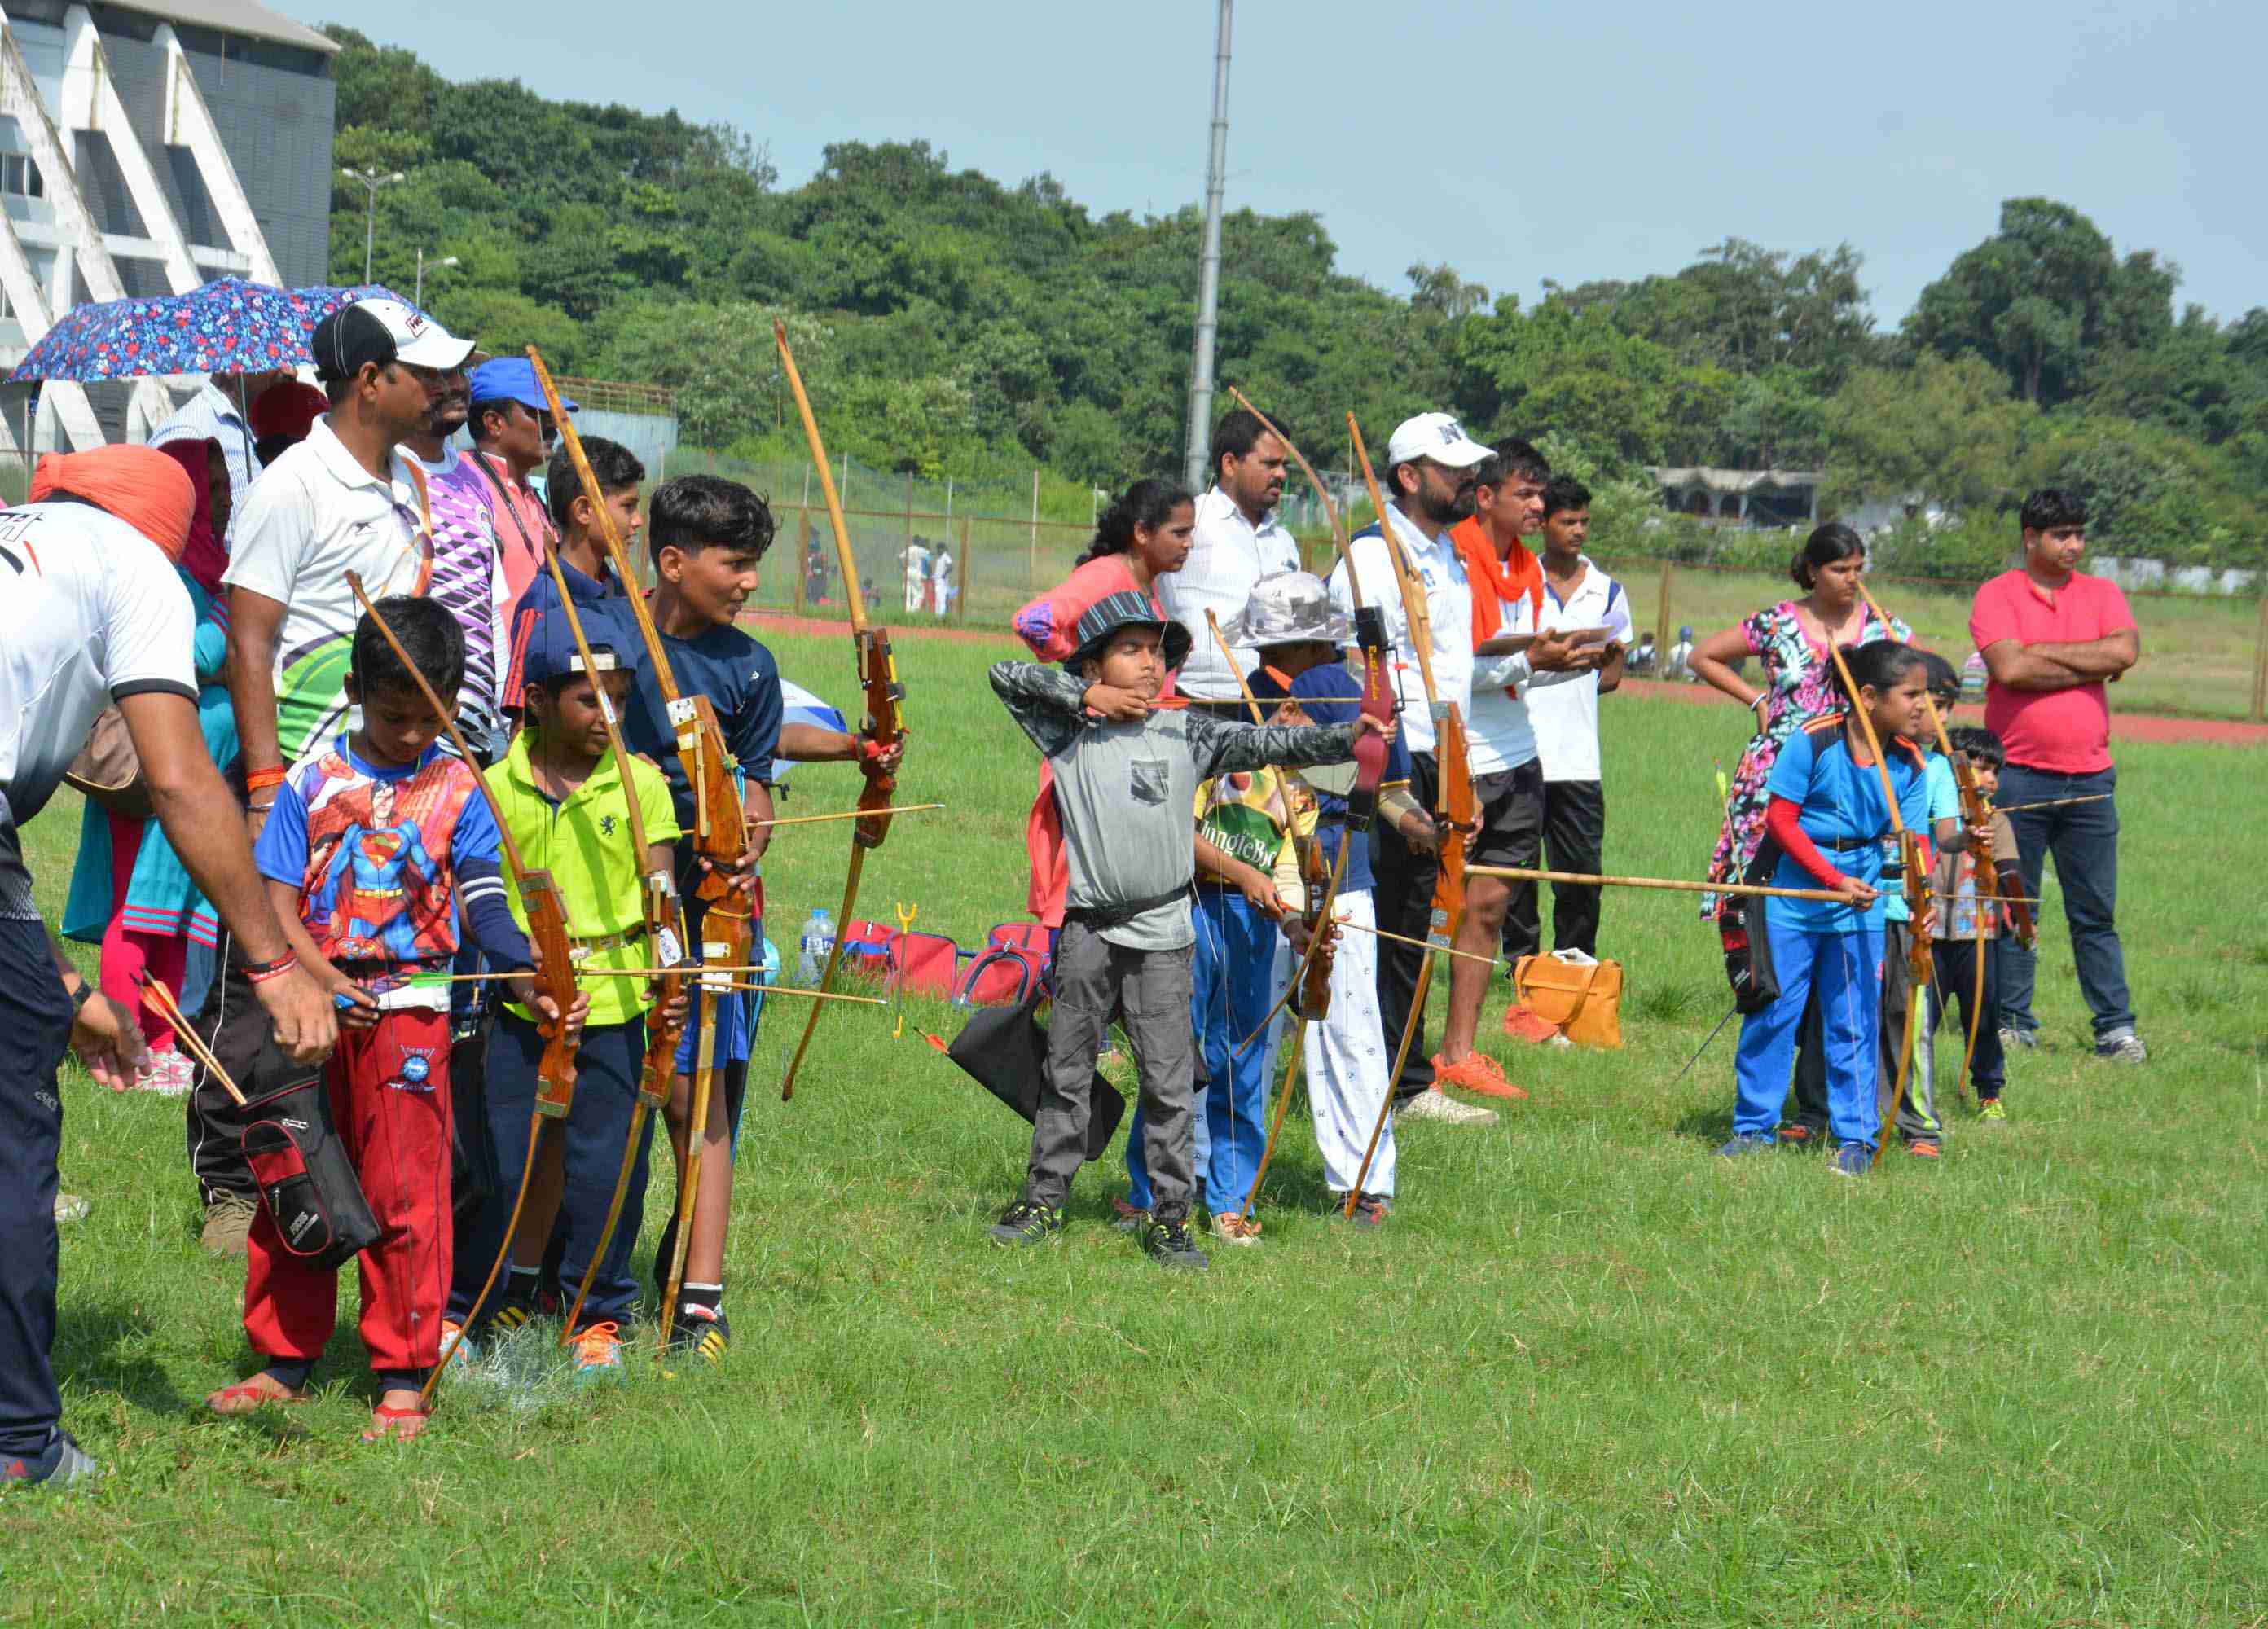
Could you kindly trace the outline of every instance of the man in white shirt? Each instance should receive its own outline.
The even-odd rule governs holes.
[[[1382,479],[1392,541],[1376,523],[1358,533],[1350,544],[1355,582],[1343,561],[1329,580],[1332,603],[1343,613],[1351,613],[1357,583],[1363,605],[1381,611],[1388,642],[1388,679],[1400,706],[1402,737],[1411,753],[1411,797],[1430,811],[1439,796],[1438,734],[1389,548],[1396,548],[1424,602],[1421,613],[1430,625],[1430,664],[1440,703],[1464,713],[1469,704],[1473,664],[1471,590],[1449,528],[1473,514],[1477,469],[1491,455],[1448,415],[1433,412],[1404,421],[1388,440]],[[1411,848],[1381,821],[1373,827],[1373,905],[1379,929],[1423,943],[1430,928],[1432,897],[1438,871],[1438,851]],[[1409,1023],[1425,951],[1396,941],[1381,939],[1378,959],[1379,1004],[1388,1047],[1397,1046]],[[1397,1112],[1465,1123],[1485,1123],[1494,1115],[1433,1090],[1434,1071],[1421,1034],[1414,1038],[1394,1089]]]
[[[936,617],[942,619],[949,615],[954,591],[952,580],[955,561],[947,544],[941,539],[932,563],[932,609]]]
[[[1547,869],[1585,874],[1602,872],[1604,810],[1598,728],[1598,697],[1616,689],[1624,674],[1624,650],[1633,632],[1629,599],[1618,583],[1585,557],[1591,494],[1580,481],[1562,474],[1547,483],[1542,499],[1545,598],[1542,624],[1546,629],[1610,628],[1599,664],[1568,675],[1568,682],[1533,690],[1528,702],[1543,776],[1544,802],[1543,842]],[[1590,885],[1553,885],[1553,948],[1596,958],[1601,890]],[[1515,884],[1506,932],[1541,946],[1535,884]]]
[[[1468,731],[1479,828],[1468,857],[1476,864],[1532,869],[1540,860],[1545,808],[1544,782],[1528,697],[1591,672],[1602,657],[1577,651],[1569,642],[1540,636],[1518,651],[1476,657]],[[1545,592],[1542,569],[1522,540],[1539,528],[1549,464],[1530,443],[1513,437],[1498,443],[1476,473],[1476,515],[1452,529],[1477,608],[1469,631],[1476,640],[1539,635]],[[1443,1083],[1491,1096],[1521,1097],[1526,1095],[1476,1043],[1491,972],[1486,961],[1460,958],[1451,963],[1449,1007],[1435,1077]],[[1469,876],[1456,946],[1469,958],[1492,958],[1507,935],[1506,919],[1516,885],[1499,878]],[[1506,1013],[1505,1031],[1513,1038],[1540,1042],[1556,1037],[1556,1028],[1517,1004]]]
[[[904,575],[905,610],[911,614],[926,609],[930,555],[923,539],[911,537],[902,551]]]
[[[1210,452],[1217,481],[1197,501],[1190,550],[1181,569],[1158,576],[1152,588],[1166,612],[1191,635],[1193,654],[1174,678],[1178,693],[1222,702],[1239,701],[1239,677],[1250,675],[1259,662],[1255,649],[1232,646],[1238,671],[1231,671],[1207,627],[1205,612],[1211,609],[1225,628],[1236,622],[1261,577],[1302,569],[1297,543],[1274,513],[1285,486],[1288,449],[1252,412],[1241,408],[1222,417],[1213,433]]]
[[[95,1469],[59,1424],[61,1405],[48,1356],[56,1326],[56,1165],[63,1115],[56,1073],[68,1044],[101,1080],[122,1088],[146,1060],[136,1017],[111,1002],[72,969],[40,920],[20,833],[48,803],[104,708],[120,708],[159,825],[196,882],[254,959],[273,971],[255,992],[269,1036],[309,1064],[329,1053],[337,1031],[328,998],[306,971],[296,969],[227,789],[206,752],[197,723],[191,603],[172,565],[186,541],[194,495],[181,466],[148,447],[115,446],[44,460],[33,488],[45,499],[0,513],[0,1482],[63,1484]],[[134,523],[102,506],[111,503],[136,516]]]
[[[226,679],[242,748],[250,831],[255,840],[290,766],[308,751],[328,745],[350,723],[343,686],[351,637],[361,613],[347,575],[357,574],[371,598],[428,591],[435,550],[424,477],[405,460],[399,445],[423,428],[433,393],[446,374],[462,366],[472,349],[402,302],[372,298],[340,308],[315,328],[310,345],[332,408],[257,479],[235,519],[233,552],[224,581],[230,590]],[[188,1101],[188,1148],[205,1211],[204,1247],[214,1255],[240,1253],[256,1200],[252,1176],[237,1153],[242,1128],[233,1104],[211,1079],[202,1079]],[[261,1035],[246,1026],[254,992],[244,967],[245,947],[227,936],[219,948],[221,969],[196,1019],[201,1036],[233,1075],[247,1076],[261,1053]]]

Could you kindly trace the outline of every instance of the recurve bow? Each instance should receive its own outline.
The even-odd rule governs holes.
[[[861,768],[866,781],[858,805],[865,816],[857,821],[836,929],[817,988],[827,990],[841,961],[844,929],[851,919],[865,853],[881,846],[887,835],[895,778],[882,759],[903,737],[902,695],[887,631],[867,626],[855,557],[839,497],[810,400],[794,360],[784,324],[775,320],[775,338],[783,371],[792,391],[825,499],[850,610],[855,665],[865,697]],[[782,1099],[791,1098],[795,1076],[808,1049],[824,1004],[814,1003],[783,1082]]]
[[[1451,949],[1462,915],[1467,840],[1476,825],[1476,807],[1469,766],[1469,747],[1458,704],[1441,702],[1432,664],[1430,617],[1421,584],[1413,595],[1410,576],[1382,495],[1365,449],[1356,415],[1350,411],[1348,421],[1355,451],[1379,521],[1381,545],[1393,570],[1436,731],[1437,788],[1436,816],[1441,840],[1428,935],[1431,948]],[[1393,1089],[1423,1020],[1434,960],[1430,952],[1421,964],[1410,1010],[1388,1075],[1387,1093],[1354,1185],[1350,1190],[1344,1213],[1351,1217],[1393,1105]],[[1355,572],[1350,558],[1348,569],[1351,581]]]
[[[528,1151],[501,1248],[472,1307],[476,1312],[486,1302],[510,1257],[541,1146],[546,1119],[563,1121],[571,1108],[576,1076],[575,1043],[567,1020],[577,994],[571,943],[563,903],[550,873],[526,865],[500,803],[480,771],[477,759],[455,723],[453,711],[438,695],[367,595],[358,573],[348,572],[346,580],[359,603],[435,714],[490,810],[498,832],[502,855],[520,897],[536,961],[536,990],[552,1002],[557,1016],[538,1024],[546,1044],[539,1060],[536,1094],[529,1127]],[[468,1319],[421,1388],[420,1407],[427,1406],[471,1322]]]

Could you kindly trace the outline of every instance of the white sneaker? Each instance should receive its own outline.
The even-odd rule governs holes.
[[[1396,1108],[1396,1118],[1438,1120],[1452,1124],[1486,1126],[1497,1123],[1498,1117],[1494,1111],[1460,1102],[1449,1097],[1435,1086],[1429,1086],[1426,1090]]]
[[[196,1065],[185,1052],[176,1048],[153,1054],[151,1070],[141,1083],[141,1090],[169,1097],[181,1097],[188,1094],[194,1083]]]
[[[2148,1055],[2145,1046],[2139,1037],[2131,1032],[2098,1044],[2095,1055],[2102,1060],[2139,1065],[2147,1061]]]

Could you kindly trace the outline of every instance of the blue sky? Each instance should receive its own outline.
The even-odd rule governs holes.
[[[2260,64],[2268,55],[2268,7],[2231,0],[1967,0],[1838,11],[1812,4],[1380,7],[1333,0],[1241,0],[1231,76],[1228,204],[1321,216],[1347,270],[1401,293],[1410,263],[1449,261],[1467,279],[1533,303],[1543,283],[1673,271],[1728,234],[1794,251],[1848,240],[1863,253],[1878,322],[1890,327],[1955,253],[1990,234],[2002,198],[2043,194],[2080,208],[2125,251],[2154,248],[2185,274],[2179,297],[2228,319],[2268,300],[2268,212],[2260,208]],[[1011,182],[1046,170],[1091,210],[1166,211],[1202,195],[1215,13],[1211,0],[1132,5],[917,4],[886,0],[805,6],[552,0],[506,8],[408,0],[327,0],[306,21],[342,21],[418,53],[448,78],[518,77],[542,93],[733,121],[768,145],[787,186],[808,177],[829,142],[925,138],[962,166]]]

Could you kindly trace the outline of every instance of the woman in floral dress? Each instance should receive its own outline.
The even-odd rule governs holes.
[[[1692,649],[1690,662],[1696,677],[1752,708],[1760,723],[1732,779],[1724,824],[1708,869],[1708,881],[1739,882],[1753,860],[1763,834],[1767,802],[1766,781],[1783,743],[1805,724],[1837,706],[1827,642],[1849,649],[1884,636],[1910,643],[1911,629],[1902,621],[1881,622],[1859,598],[1857,585],[1865,568],[1865,543],[1851,527],[1836,522],[1815,529],[1792,563],[1791,576],[1805,595],[1760,610],[1733,627],[1713,634]],[[1760,658],[1764,683],[1760,690],[1734,671],[1730,664],[1750,656]],[[1701,917],[1714,921],[1727,897],[1704,894]]]

